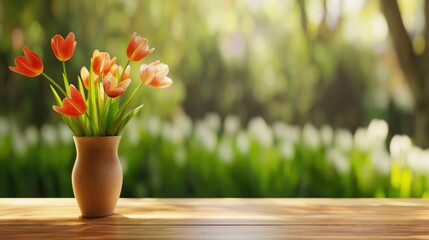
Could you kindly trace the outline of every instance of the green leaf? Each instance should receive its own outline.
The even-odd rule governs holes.
[[[83,83],[81,78],[78,76],[78,78],[79,90],[83,98],[86,99],[85,94]]]
[[[140,110],[143,106],[144,105],[140,105],[126,114],[125,115],[125,116],[119,119],[116,119],[115,121],[111,127],[108,132],[108,134],[113,136],[115,135],[119,135],[124,127],[132,117],[136,115]]]

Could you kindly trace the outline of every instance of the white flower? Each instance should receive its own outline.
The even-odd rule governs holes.
[[[429,175],[429,150],[423,150],[420,148],[413,146],[408,150],[406,154],[407,156],[407,161],[406,161],[408,165],[413,171]]]
[[[230,141],[225,139],[224,139],[219,143],[218,150],[218,156],[220,160],[228,164],[230,164],[233,160],[234,156],[232,147],[230,146],[232,145]]]
[[[322,141],[325,146],[330,146],[332,144],[333,140],[333,134],[334,136],[333,129],[328,125],[323,125],[320,130],[320,133]]]
[[[42,126],[41,130],[42,142],[51,147],[55,146],[57,142],[57,134],[55,130],[51,125],[46,124]]]
[[[287,134],[287,127],[286,123],[281,121],[278,121],[273,123],[272,128],[274,135],[275,139],[281,141],[283,141],[285,137]]]
[[[391,166],[391,160],[389,155],[385,149],[379,149],[377,150],[372,152],[372,159],[374,167],[378,172],[383,174],[385,175],[389,174]]]
[[[377,119],[375,119],[371,121],[368,127],[368,134],[369,138],[374,140],[377,144],[385,142],[388,134],[388,125],[386,121]]]
[[[206,126],[210,127],[213,131],[218,132],[219,132],[221,124],[221,120],[218,114],[214,113],[210,113],[206,114],[203,121]]]
[[[339,173],[343,174],[347,174],[349,173],[351,168],[351,164],[348,158],[342,153],[338,150],[334,148],[332,149],[331,149],[327,152],[327,156],[328,162],[330,162]]]
[[[266,148],[272,146],[273,142],[273,134],[271,129],[266,123],[264,119],[260,117],[255,117],[250,120],[248,128],[249,134],[262,146]]]
[[[320,145],[320,136],[318,131],[314,126],[314,125],[307,123],[306,125],[305,123],[302,133],[303,141],[305,145],[311,149],[316,150]]]
[[[214,151],[215,148],[217,144],[217,136],[215,132],[209,127],[205,124],[199,121],[196,124],[196,135],[205,149],[209,151]]]
[[[341,150],[345,152],[349,151],[352,147],[353,143],[353,138],[352,133],[344,129],[336,129],[335,134],[335,146]]]
[[[174,144],[178,144],[182,142],[184,140],[184,136],[182,130],[176,125],[170,124],[172,123],[165,122],[163,125],[162,129],[162,133],[163,139],[170,142]]]
[[[139,126],[135,121],[131,120],[128,124],[128,126],[126,129],[126,133],[127,139],[132,146],[136,146],[139,144],[139,140],[140,136],[139,133],[140,131]]]
[[[354,143],[357,149],[364,152],[369,152],[372,146],[372,143],[369,138],[368,134],[367,129],[363,128],[358,128],[355,133],[354,136]]]
[[[25,137],[30,145],[36,145],[39,139],[39,133],[36,127],[32,126],[28,127],[27,127],[25,131]]]
[[[193,126],[192,120],[186,115],[184,114],[180,114],[174,118],[174,122],[175,126],[179,128],[182,132],[185,137],[189,137],[191,134]]]
[[[73,134],[72,133],[68,127],[68,126],[64,124],[60,124],[59,123],[58,128],[59,137],[64,144],[68,144],[72,142],[73,138]]]
[[[150,135],[155,137],[158,136],[161,130],[161,121],[158,117],[154,116],[149,116],[146,120],[145,122],[147,123],[147,129]]]
[[[25,153],[28,147],[28,143],[25,137],[19,131],[15,125],[13,125],[12,128],[12,133],[13,147],[16,154],[23,156]]]
[[[247,135],[245,131],[240,131],[237,136],[236,139],[236,144],[238,151],[242,154],[246,154],[249,152],[250,146],[249,140]]]
[[[389,146],[390,152],[393,158],[403,158],[408,150],[412,147],[412,143],[410,138],[408,136],[404,135],[394,135],[390,143],[390,148]]]
[[[224,132],[229,135],[233,135],[237,133],[240,129],[240,119],[236,116],[234,116],[230,115],[226,117],[224,121]]]
[[[295,148],[294,144],[291,143],[286,141],[284,141],[279,145],[279,149],[280,153],[285,160],[292,160],[293,157],[295,153]]]
[[[290,125],[284,122],[283,122],[277,121],[279,122],[275,122],[272,126],[273,132],[276,139],[276,140],[281,141],[287,142],[291,144],[295,144],[300,138],[300,129],[296,126]]]

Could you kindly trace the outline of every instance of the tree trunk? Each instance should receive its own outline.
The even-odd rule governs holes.
[[[427,81],[429,61],[429,34],[429,2],[425,1],[425,34],[424,34],[426,46],[424,53],[422,55],[418,55],[414,52],[411,40],[405,28],[397,1],[393,0],[380,0],[381,5],[389,30],[393,43],[396,52],[399,60],[399,63],[404,73],[405,77],[411,88],[416,104],[414,112],[415,123],[414,127],[415,139],[418,146],[425,147],[429,147],[429,91]]]

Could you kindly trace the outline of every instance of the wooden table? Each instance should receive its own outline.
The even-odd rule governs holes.
[[[0,239],[109,239],[429,239],[429,200],[415,199],[254,199],[120,199],[114,215],[103,218],[89,219],[81,218],[75,199],[20,199],[0,198]]]

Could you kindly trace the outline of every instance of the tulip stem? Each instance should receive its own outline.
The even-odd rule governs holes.
[[[118,82],[122,81],[122,78],[124,74],[126,69],[130,63],[130,60],[128,60],[125,66],[126,67],[124,67],[119,79],[118,78]]]
[[[66,61],[62,61],[63,70],[64,76],[63,74],[65,88],[67,92],[67,94],[71,93],[69,91],[69,83],[66,69],[65,62]]]
[[[62,94],[66,97],[68,96],[66,92],[56,83],[53,79],[43,72],[44,73],[42,73],[44,77],[50,81],[57,89],[61,91]]]

